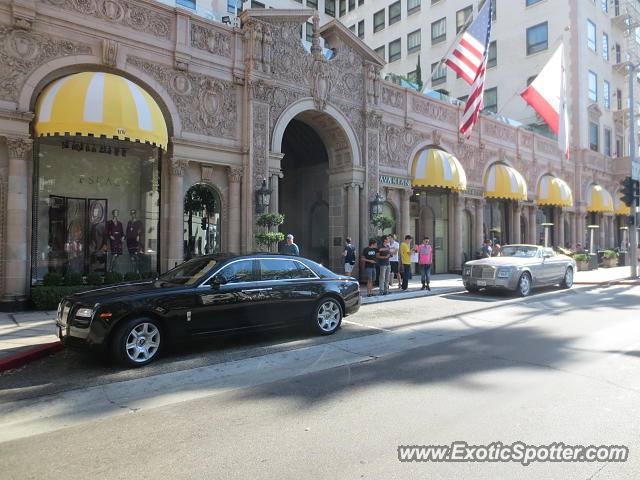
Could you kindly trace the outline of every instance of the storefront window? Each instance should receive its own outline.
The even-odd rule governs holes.
[[[536,232],[536,241],[538,245],[545,245],[545,230],[544,223],[549,223],[554,224],[554,206],[542,206],[537,209],[536,225],[537,223]],[[551,225],[549,228],[549,246],[553,246],[556,245],[554,234],[554,229]]]
[[[210,254],[219,252],[221,248],[221,205],[220,198],[216,190],[205,184],[195,184],[187,191],[184,201],[184,258],[187,260],[196,256]]]
[[[483,231],[485,239],[491,239],[494,243],[503,244],[507,237],[507,233],[506,214],[505,216],[507,202],[498,200],[488,200],[485,205],[484,210],[484,222]]]
[[[144,273],[158,271],[159,207],[159,164],[157,150],[145,145],[99,139],[77,137],[72,140],[63,138],[40,139],[37,143],[38,156],[36,163],[37,181],[34,204],[34,229],[32,281],[40,281],[49,271],[62,274],[75,273],[86,275],[93,272],[104,273],[111,271],[123,274],[130,272]]]

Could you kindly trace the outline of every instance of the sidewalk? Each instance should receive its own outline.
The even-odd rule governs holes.
[[[19,367],[29,362],[57,351],[62,348],[56,336],[55,317],[56,311],[26,311],[28,312],[10,313],[0,312],[0,372]],[[410,281],[408,290],[403,292],[396,286],[392,287],[387,296],[379,296],[379,288],[373,288],[374,297],[366,297],[366,286],[361,286],[362,303],[367,304],[444,294],[464,290],[460,275],[450,274],[432,275],[431,291],[421,290],[420,276],[415,274]],[[575,272],[575,284],[579,285],[620,283],[640,285],[640,281],[629,280],[630,272],[630,267],[618,267],[609,269],[601,268],[593,271]]]

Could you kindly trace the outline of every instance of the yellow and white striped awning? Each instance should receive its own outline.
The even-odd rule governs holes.
[[[618,192],[614,197],[614,213],[617,215],[624,215],[628,216],[631,215],[630,207],[625,204],[621,201],[622,192]]]
[[[564,207],[569,207],[573,206],[573,202],[572,191],[566,182],[552,175],[548,174],[542,177],[539,182],[537,188],[537,199],[536,203],[539,205],[550,205]]]
[[[587,196],[586,200],[587,204],[587,211],[592,212],[613,212],[613,201],[612,197],[608,191],[599,185],[593,184],[587,189]]]
[[[484,183],[485,189],[485,197],[490,198],[500,198],[516,200],[527,200],[527,187],[526,182],[520,173],[513,168],[507,165],[498,163],[491,166],[486,174]]]
[[[35,132],[37,136],[90,136],[146,143],[166,149],[168,138],[166,123],[158,105],[144,89],[127,79],[113,74],[101,72],[84,72],[67,76],[54,81],[41,94],[36,105],[36,115]]]
[[[456,157],[446,152],[435,149],[425,149],[418,152],[414,158],[412,168],[412,185],[415,187],[438,187],[449,188],[455,191],[461,191],[466,190],[467,186],[466,174],[462,166]]]

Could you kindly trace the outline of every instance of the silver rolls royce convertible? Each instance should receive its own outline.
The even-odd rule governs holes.
[[[528,296],[533,288],[545,286],[558,285],[564,288],[571,288],[576,267],[576,263],[571,257],[557,253],[551,248],[524,244],[522,245],[510,245],[502,247],[501,256],[480,259],[466,262],[463,267],[463,282],[468,292],[476,292],[481,288],[513,290],[521,296]]]

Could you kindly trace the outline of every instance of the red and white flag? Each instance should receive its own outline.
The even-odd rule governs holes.
[[[445,58],[445,64],[454,70],[472,86],[472,91],[465,106],[460,126],[460,132],[467,135],[476,123],[483,104],[483,100],[487,62],[490,39],[493,8],[493,0],[487,0],[480,10],[476,19],[464,33],[451,53]]]
[[[560,150],[564,152],[567,159],[569,158],[569,122],[567,109],[566,90],[566,76],[564,64],[564,51],[563,44],[561,44],[532,83],[521,95],[545,121],[557,136]]]

